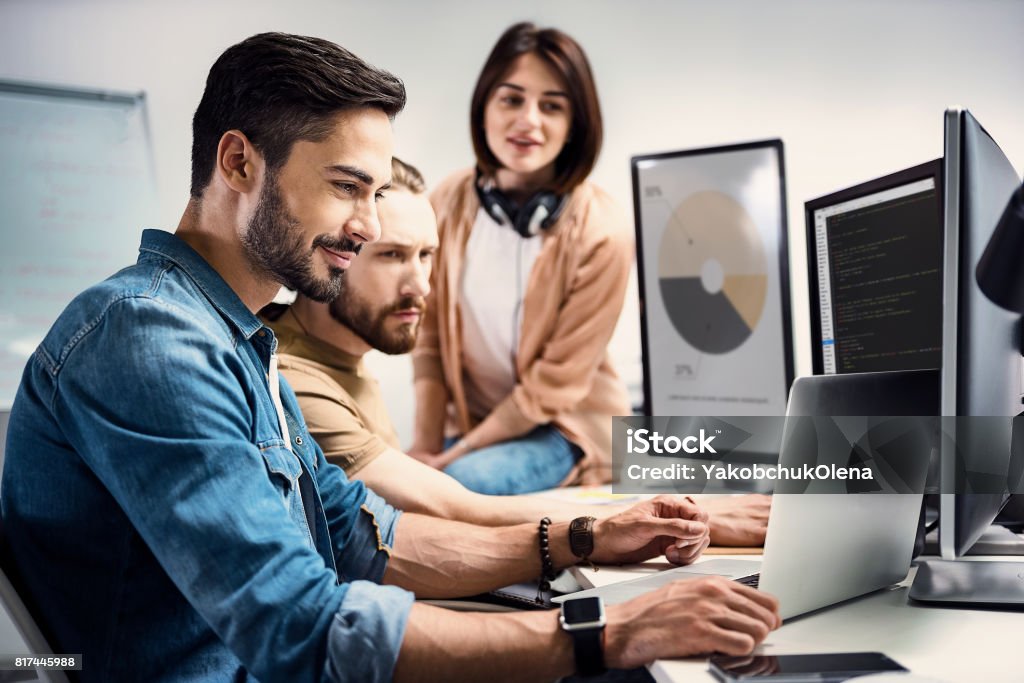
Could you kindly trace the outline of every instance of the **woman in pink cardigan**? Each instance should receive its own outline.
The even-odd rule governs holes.
[[[473,93],[470,125],[477,166],[449,176],[430,197],[439,223],[440,245],[432,277],[432,290],[414,358],[417,411],[413,454],[479,492],[498,494],[520,493],[573,483],[610,482],[611,417],[631,414],[626,392],[606,352],[620,313],[633,256],[632,232],[628,220],[607,194],[587,181],[602,143],[602,118],[591,70],[582,48],[563,32],[523,23],[510,27],[499,39],[484,66]]]

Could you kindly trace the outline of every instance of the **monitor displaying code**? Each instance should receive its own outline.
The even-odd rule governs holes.
[[[813,213],[821,328],[821,349],[825,374],[934,368],[941,365],[942,277],[942,236],[939,199],[934,179],[928,178],[818,209]]]

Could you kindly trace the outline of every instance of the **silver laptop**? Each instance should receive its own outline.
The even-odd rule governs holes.
[[[762,561],[714,559],[556,598],[556,602],[599,594],[608,605],[625,601],[676,580],[718,575],[748,583],[778,597],[783,619],[796,616],[889,586],[905,579],[909,569],[922,508],[923,493],[869,493],[835,494],[796,493],[774,495]],[[788,416],[857,416],[929,416],[938,414],[939,371],[922,370],[807,377],[797,379],[793,386],[787,411]],[[903,479],[915,482],[914,491],[927,474],[930,455],[926,452],[909,460]],[[802,457],[784,445],[779,464],[793,464]]]

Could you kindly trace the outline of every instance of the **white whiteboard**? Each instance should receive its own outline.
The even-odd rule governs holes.
[[[0,298],[0,409],[11,407],[25,364],[57,316],[76,294],[136,260],[141,229],[151,226],[157,212],[153,167],[143,95],[105,93],[0,81]]]

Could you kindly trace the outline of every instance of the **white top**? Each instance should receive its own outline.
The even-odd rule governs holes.
[[[511,393],[517,381],[515,363],[522,322],[522,302],[529,276],[543,243],[543,237],[522,238],[511,226],[497,224],[482,207],[478,212],[466,246],[459,300],[463,342],[462,351],[464,383],[469,412],[477,419],[483,419],[501,401]]]

